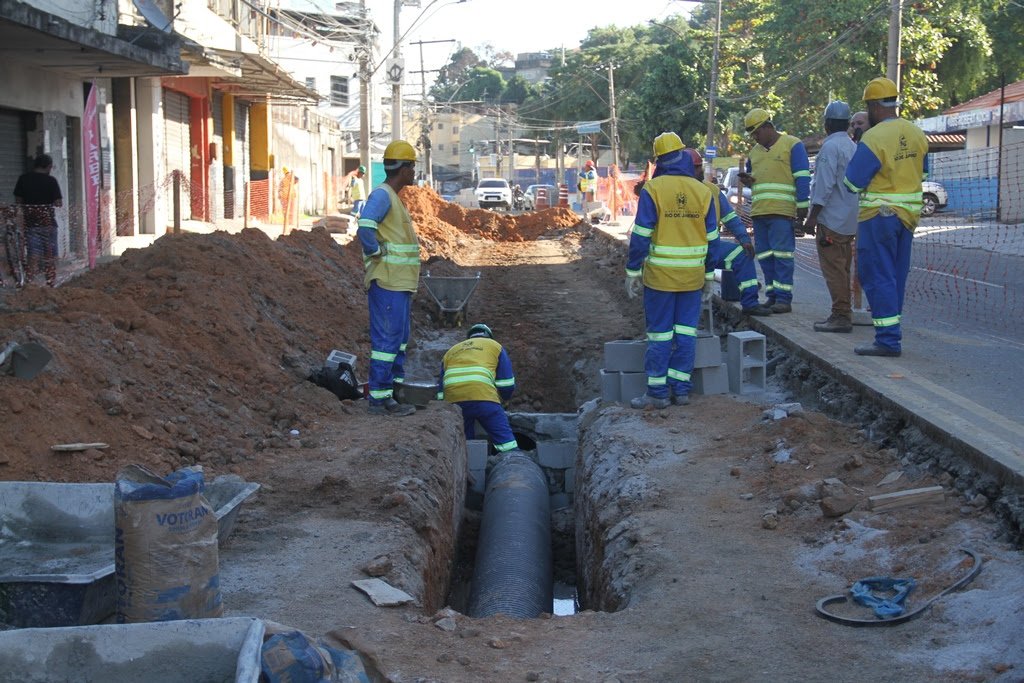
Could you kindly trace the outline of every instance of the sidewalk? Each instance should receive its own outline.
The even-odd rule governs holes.
[[[900,358],[861,357],[853,353],[854,346],[869,343],[873,338],[873,327],[856,325],[852,334],[826,334],[813,332],[813,323],[827,316],[827,309],[800,296],[801,287],[807,288],[798,278],[793,313],[749,318],[750,327],[848,386],[869,397],[883,407],[903,416],[929,436],[965,458],[975,467],[996,477],[1003,483],[1024,486],[1024,423],[1018,420],[1013,406],[1000,402],[995,403],[1011,409],[1002,414],[973,400],[968,394],[977,390],[977,385],[956,381],[964,369],[932,352],[908,344]],[[624,216],[618,223],[597,226],[600,230],[624,243],[631,221]],[[961,350],[950,342],[946,351],[950,358],[958,358]],[[1004,373],[1020,373],[1019,367],[1009,363],[1001,367]],[[717,304],[739,308],[738,304],[719,300]]]

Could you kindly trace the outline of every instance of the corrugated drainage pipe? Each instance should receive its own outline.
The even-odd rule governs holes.
[[[492,469],[487,482],[475,564],[470,593],[468,614],[473,617],[485,617],[501,613],[516,618],[533,618],[552,610],[552,556],[550,532],[550,510],[547,480],[541,468],[527,456],[518,452],[510,452]]]

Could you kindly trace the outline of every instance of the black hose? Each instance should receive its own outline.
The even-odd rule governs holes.
[[[549,495],[546,477],[540,467],[527,456],[519,452],[511,452],[495,465],[488,477],[475,564],[470,593],[468,613],[473,617],[493,616],[500,613],[516,618],[533,618],[552,610],[553,593]]]

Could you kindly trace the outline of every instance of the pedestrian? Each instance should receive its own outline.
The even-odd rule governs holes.
[[[712,180],[705,178],[703,171],[703,158],[695,149],[686,149],[694,165],[696,179],[704,178],[703,183],[711,190],[714,200],[712,210],[715,215],[716,226],[723,225],[736,239],[736,243],[721,238],[713,242],[709,242],[708,257],[706,265],[706,278],[713,281],[714,269],[719,268],[730,271],[734,274],[740,292],[742,313],[746,315],[763,316],[771,315],[771,308],[760,303],[758,298],[759,284],[754,263],[755,253],[754,248],[745,226],[718,185]]]
[[[491,328],[485,324],[479,323],[469,328],[466,340],[453,345],[444,355],[438,390],[438,398],[459,406],[463,416],[465,439],[470,440],[476,438],[475,425],[478,421],[484,428],[497,452],[502,453],[519,448],[501,401],[510,399],[515,389],[515,380],[510,359],[504,348],[494,339]]]
[[[62,194],[58,181],[52,176],[53,160],[49,154],[40,154],[35,158],[32,171],[21,175],[17,181],[13,192],[17,204],[21,205],[27,253],[26,281],[31,281],[41,267],[44,273],[46,284],[51,287],[56,287],[56,269],[58,246],[58,229],[55,209],[62,206]]]
[[[625,281],[627,295],[632,299],[643,293],[647,340],[644,364],[647,377],[647,393],[630,401],[635,409],[666,408],[669,404],[682,405],[689,403],[690,379],[695,357],[696,337],[703,292],[710,298],[711,286],[704,278],[709,249],[718,249],[718,234],[711,190],[694,177],[694,166],[678,135],[666,131],[654,139],[655,169],[653,175],[644,185],[639,196],[637,214],[631,230]]]
[[[906,281],[910,266],[913,233],[919,221],[922,205],[922,180],[927,172],[928,141],[920,128],[898,116],[898,88],[891,79],[880,77],[869,81],[862,95],[866,103],[870,128],[864,133],[845,172],[844,183],[851,192],[860,193],[857,240],[858,276],[871,309],[875,335],[874,343],[856,347],[855,354],[873,356],[901,356],[901,321]]]
[[[582,195],[581,208],[586,211],[585,203],[595,201],[595,196],[597,188],[597,175],[594,162],[588,159],[584,165],[584,169],[580,175],[578,183],[578,188]]]
[[[418,239],[410,216],[398,194],[401,189],[415,183],[416,154],[412,145],[402,140],[395,140],[386,147],[383,158],[385,181],[371,192],[361,212],[357,235],[361,243],[366,270],[364,285],[368,293],[371,351],[369,377],[369,414],[404,416],[415,413],[415,406],[398,403],[394,398],[394,385],[404,382],[404,360],[411,327],[411,300],[418,287],[420,268]]]
[[[848,164],[856,148],[848,133],[850,125],[850,107],[843,101],[833,101],[826,107],[823,117],[826,137],[817,156],[814,176],[811,184],[810,201],[811,206],[803,228],[807,234],[815,235],[819,264],[832,301],[830,317],[823,321],[813,323],[814,331],[848,333],[852,331],[851,274],[852,255],[857,228],[858,201],[856,196],[845,190],[843,179]]]
[[[742,183],[752,188],[752,215],[756,252],[764,274],[767,303],[773,313],[789,313],[792,309],[795,239],[796,226],[803,224],[807,211],[810,179],[809,160],[803,143],[795,137],[776,130],[767,110],[755,108],[746,115],[744,121],[745,130],[753,139],[755,143],[749,154],[744,173],[738,174]]]
[[[869,128],[868,115],[867,111],[859,111],[852,116],[850,121],[849,134],[854,143],[859,143],[865,131]]]
[[[358,218],[365,202],[366,195],[365,182],[364,178],[366,170],[365,166],[360,165],[355,173],[350,179],[349,196],[352,202],[352,215]]]

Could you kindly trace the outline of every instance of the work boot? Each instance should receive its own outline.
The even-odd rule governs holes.
[[[670,406],[670,399],[666,398],[658,398],[647,394],[631,399],[630,406],[635,409],[661,409]]]
[[[792,307],[790,303],[784,302],[776,302],[770,306],[771,312],[775,314],[788,313],[792,311]]]
[[[854,350],[857,355],[868,356],[895,357],[902,355],[900,350],[893,349],[882,346],[876,343],[868,345],[857,346]]]
[[[672,404],[676,406],[684,406],[690,404],[689,396],[685,395],[677,394],[672,397]]]
[[[742,309],[742,314],[750,316],[769,316],[772,314],[772,310],[768,305],[760,304],[747,308]]]
[[[370,403],[367,409],[368,414],[373,415],[404,416],[412,415],[416,412],[416,408],[412,405],[399,403],[393,398],[389,398],[378,404]]]
[[[852,332],[852,323],[849,318],[839,315],[832,315],[826,321],[814,323],[813,328],[816,332],[848,333]]]

